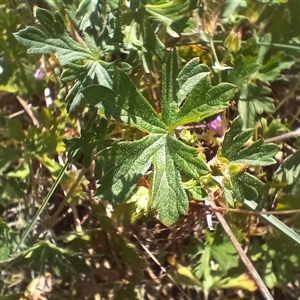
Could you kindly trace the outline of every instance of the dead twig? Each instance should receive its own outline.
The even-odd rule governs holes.
[[[31,119],[32,121],[35,126],[39,127],[39,123],[38,121],[34,115],[31,109],[24,99],[22,98],[18,95],[16,95],[16,97],[19,102],[22,106]]]
[[[236,238],[230,228],[227,222],[223,216],[217,209],[217,207],[213,200],[214,199],[210,199],[210,205],[213,210],[215,210],[215,213],[218,219],[226,233],[230,239],[232,243],[239,255],[249,272],[256,283],[264,298],[264,299],[269,300],[274,300],[274,299],[265,285],[257,271],[247,256]]]

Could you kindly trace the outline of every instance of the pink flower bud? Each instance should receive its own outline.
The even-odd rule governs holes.
[[[46,71],[45,68],[45,64],[43,63],[41,63],[40,67],[37,69],[34,75],[34,78],[37,80],[41,80],[44,76]]]
[[[212,131],[216,133],[220,136],[224,135],[223,134],[223,130],[224,132],[223,127],[222,120],[220,116],[217,116],[215,119],[207,124],[208,128]]]

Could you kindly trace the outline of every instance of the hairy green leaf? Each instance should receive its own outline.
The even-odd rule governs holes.
[[[89,59],[93,60],[94,56],[89,49],[76,42],[66,33],[63,19],[61,15],[57,12],[54,17],[48,10],[39,8],[36,13],[39,20],[44,27],[46,32],[45,33],[39,29],[30,26],[23,30],[22,30],[15,34],[16,39],[27,48],[29,54],[56,54],[61,64],[64,66],[72,62]]]
[[[175,47],[175,49],[168,56],[167,60],[167,64],[163,66],[162,77],[163,75],[162,96],[163,100],[161,107],[162,115],[162,119],[166,125],[170,125],[174,121],[174,117],[178,109],[178,101],[177,97],[178,85],[177,77],[178,73],[178,55]]]
[[[219,153],[220,161],[224,162],[223,157],[230,162],[223,171],[224,178],[221,184],[224,188],[224,195],[227,201],[231,205],[233,205],[235,199],[242,202],[246,199],[251,200],[256,199],[258,195],[257,189],[262,186],[262,182],[254,176],[245,172],[246,168],[249,166],[266,166],[276,163],[274,157],[278,151],[278,147],[274,144],[265,144],[263,140],[259,140],[248,146],[244,147],[244,143],[249,140],[252,134],[252,130],[247,130],[243,131],[243,124],[241,118],[237,117],[232,123],[228,131],[225,135],[222,149]]]
[[[229,101],[233,94],[235,88],[236,87],[228,83],[222,83],[216,86],[212,87],[208,73],[206,76],[201,77],[199,81],[192,90],[189,94],[187,98],[178,112],[176,116],[176,121],[171,125],[173,129],[181,125],[197,121],[198,122],[223,110],[229,105]]]
[[[82,0],[77,9],[75,14],[75,18],[80,20],[78,25],[80,30],[85,30],[92,25],[93,17],[95,18],[96,17],[98,22],[100,18],[98,17],[97,10],[98,3],[91,0]]]
[[[233,193],[234,198],[243,203],[245,199],[249,200],[253,200],[257,198],[259,192],[256,190],[264,184],[258,179],[254,176],[248,173],[245,173],[232,179],[233,189],[232,191]]]
[[[101,161],[105,164],[111,164],[112,166],[111,170],[106,173],[101,179],[99,188],[97,191],[96,196],[102,199],[109,199],[115,204],[120,203],[128,199],[128,198],[135,187],[138,181],[148,170],[151,164],[151,160],[156,151],[163,145],[163,136],[158,134],[152,134],[140,140],[132,142],[123,142],[114,144],[111,148],[108,148],[101,153]]]
[[[153,160],[154,171],[153,182],[152,194],[153,200],[153,205],[157,208],[160,220],[166,225],[170,225],[174,223],[178,218],[180,214],[187,214],[188,208],[188,198],[183,188],[178,169],[176,167],[175,162],[172,158],[166,144],[155,153]]]
[[[210,69],[205,65],[199,64],[200,61],[199,58],[194,58],[188,62],[179,73],[178,78],[179,90],[177,94],[177,95],[179,103],[180,105],[184,99],[185,100],[187,96],[190,92],[192,90],[202,77],[208,76],[209,72],[210,74]]]
[[[113,91],[104,86],[89,86],[83,92],[87,102],[98,109],[107,118],[111,118],[128,124],[148,133],[149,135],[139,140],[132,142],[123,142],[117,143],[101,152],[98,161],[110,168],[100,179],[100,186],[97,192],[97,196],[102,199],[108,199],[117,204],[127,200],[136,186],[137,182],[149,169],[153,164],[153,181],[151,187],[152,205],[157,209],[160,219],[163,223],[169,225],[175,222],[179,215],[187,213],[188,198],[181,180],[181,174],[184,173],[188,178],[198,180],[210,171],[196,149],[188,146],[172,137],[176,124],[185,124],[191,120],[202,119],[207,116],[212,115],[226,107],[234,89],[233,85],[225,83],[212,87],[210,82],[208,68],[203,66],[198,67],[195,60],[180,73],[180,80],[177,79],[178,58],[176,50],[172,50],[167,60],[167,64],[164,68],[162,79],[162,112],[160,116],[156,113],[149,103],[136,88],[128,76],[122,70],[116,69],[114,77]],[[180,89],[178,82],[181,84],[182,98],[185,94],[186,98],[181,108],[177,96]],[[188,92],[187,86],[193,87],[192,91]],[[192,75],[192,79],[187,78]]]
[[[167,136],[166,141],[171,154],[177,168],[183,172],[187,175],[192,178],[197,179],[207,174],[208,169],[206,165],[203,160],[199,158],[198,154],[198,150],[192,147],[186,145],[178,141],[170,136]]]
[[[233,161],[239,163],[246,164],[250,166],[258,166],[256,165],[265,166],[270,165],[275,163],[276,161],[274,157],[278,151],[278,149],[277,145],[273,144],[264,144],[264,140],[260,140],[255,142],[249,146],[241,150],[235,155],[231,156],[231,161]]]
[[[134,85],[128,76],[121,70],[116,69],[114,77],[114,88],[115,92],[106,87],[93,85],[86,88],[83,93],[88,103],[100,109],[101,112],[108,118],[112,118],[119,121],[122,121],[143,131],[150,132],[158,132],[162,133],[167,132],[167,127],[160,118],[148,102]]]
[[[231,160],[231,156],[236,154],[237,151],[243,147],[244,143],[248,141],[253,134],[253,129],[241,130],[243,123],[242,119],[241,118],[237,118],[230,124],[230,129],[226,132],[223,143],[222,152],[223,156]]]
[[[234,69],[230,73],[229,80],[238,86],[240,91],[239,97],[238,108],[239,112],[243,119],[244,123],[244,128],[251,128],[255,127],[259,117],[262,113],[272,113],[274,109],[273,99],[268,96],[271,94],[271,89],[267,87],[258,81],[274,81],[281,78],[281,71],[290,67],[294,63],[294,59],[288,57],[282,52],[280,52],[275,55],[271,56],[271,58],[263,64],[264,59],[267,52],[270,47],[269,45],[261,45],[257,54],[255,51],[255,47],[252,47],[253,55],[246,55],[246,51],[244,48],[244,55],[240,54],[235,58],[234,65]],[[266,34],[261,42],[268,44],[271,42],[271,35]]]
[[[274,144],[264,144],[263,140],[259,140],[248,146],[242,149],[244,143],[251,137],[253,130],[248,130],[244,131],[242,128],[243,123],[241,118],[236,118],[232,123],[228,131],[225,136],[222,151],[222,155],[232,162],[244,164],[251,166],[263,166],[270,165],[276,162],[273,157],[275,156],[278,151],[278,147]]]
[[[67,106],[68,110],[71,111],[75,110],[78,106],[84,102],[84,98],[81,92],[86,86],[92,85],[95,81],[108,88],[111,88],[113,84],[111,77],[115,68],[119,67],[125,70],[131,69],[129,65],[125,63],[121,63],[117,60],[111,63],[107,63],[103,61],[93,61],[89,60],[83,65],[73,64],[69,64],[67,69],[62,73],[61,78],[65,82],[77,80],[73,86],[70,90],[66,98]]]
[[[59,60],[62,66],[67,67],[62,74],[62,81],[75,81],[66,98],[68,111],[73,111],[79,106],[84,103],[84,98],[81,92],[84,88],[96,82],[111,89],[112,83],[111,75],[114,69],[118,66],[127,70],[131,67],[127,64],[117,60],[111,63],[103,62],[100,58],[106,50],[103,50],[94,43],[87,33],[86,38],[88,47],[74,41],[67,33],[62,16],[57,12],[54,16],[47,10],[38,8],[37,13],[37,17],[44,27],[45,31],[30,26],[22,30],[15,34],[16,39],[22,44],[28,48],[28,53],[33,54],[55,54]],[[79,9],[79,16],[81,9],[85,9],[85,5],[93,5],[86,0]]]
[[[230,268],[237,267],[238,265],[238,260],[236,255],[236,251],[228,236],[224,235],[224,233],[220,225],[220,223],[217,227],[215,232],[213,236],[214,237],[210,242],[210,246],[211,256],[217,261],[220,266],[221,271],[226,271],[230,269]]]
[[[165,24],[167,28],[167,31],[171,36],[178,37],[180,32],[182,32],[188,25],[189,17],[185,16],[186,13],[196,8],[197,6],[197,2],[188,0],[173,0],[167,3],[161,4],[153,4],[155,5],[149,4],[145,5],[147,13],[149,14],[152,19],[156,20]]]
[[[164,224],[169,225],[175,222],[180,214],[186,214],[188,201],[187,196],[183,188],[179,171],[183,171],[192,178],[197,179],[208,173],[208,169],[204,162],[197,155],[197,150],[184,144],[167,134],[152,134],[138,141],[117,143],[101,152],[100,160],[105,164],[113,166],[100,180],[100,187],[97,191],[97,196],[102,199],[110,199],[115,204],[120,203],[127,199],[135,187],[137,182],[146,172],[152,163],[154,167],[154,177],[152,185],[152,190],[153,206],[157,208],[161,220]]]
[[[214,288],[214,284],[218,284],[219,281],[222,275],[225,275],[230,268],[237,267],[238,263],[238,258],[236,254],[236,251],[233,246],[228,237],[224,233],[220,225],[217,225],[215,232],[212,233],[207,231],[205,232],[206,238],[206,242],[204,245],[202,241],[195,240],[192,246],[188,246],[188,252],[193,254],[196,259],[196,264],[194,267],[194,272],[197,278],[202,278],[203,285],[209,290]],[[218,270],[213,270],[210,266],[212,259],[218,263]],[[213,278],[214,282],[211,282]]]

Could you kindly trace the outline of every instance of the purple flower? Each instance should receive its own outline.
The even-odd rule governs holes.
[[[222,120],[220,116],[217,116],[215,119],[207,124],[208,128],[212,131],[216,133],[220,136],[222,136],[224,132],[223,127]]]
[[[44,77],[45,73],[45,64],[43,63],[41,63],[40,67],[37,69],[34,75],[34,77],[36,80],[40,80]]]

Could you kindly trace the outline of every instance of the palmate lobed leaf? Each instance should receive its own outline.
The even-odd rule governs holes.
[[[222,151],[222,155],[230,161],[233,162],[244,164],[251,166],[266,166],[276,163],[274,157],[278,151],[278,147],[274,144],[264,144],[263,140],[259,140],[248,146],[242,149],[243,144],[252,136],[253,129],[249,130],[243,130],[243,124],[242,119],[238,116],[232,123],[228,131],[225,136]]]
[[[282,51],[272,56],[266,61],[266,54],[270,47],[271,43],[271,34],[266,34],[263,38],[264,45],[260,45],[258,53],[255,44],[250,45],[250,39],[247,43],[252,49],[252,56],[246,46],[246,45],[242,47],[247,51],[244,51],[244,55],[238,54],[234,61],[234,69],[230,71],[229,80],[230,82],[234,82],[239,88],[240,94],[238,105],[238,110],[244,121],[244,128],[254,128],[258,120],[259,116],[263,113],[272,113],[274,109],[273,99],[269,97],[271,94],[271,89],[258,83],[265,81],[274,81],[280,79],[282,70],[290,68],[294,62],[292,58],[287,56]]]
[[[234,267],[238,267],[238,258],[236,254],[236,251],[228,236],[224,235],[222,231],[221,227],[220,225],[216,227],[216,232],[213,236],[210,236],[210,242],[209,240],[211,256],[215,259],[220,266],[220,271],[225,273],[228,270]],[[207,237],[211,234],[207,233]]]
[[[264,184],[254,176],[244,171],[245,171],[244,166],[266,166],[276,163],[274,157],[278,151],[278,147],[274,144],[265,144],[263,140],[259,140],[248,146],[244,147],[244,143],[247,142],[252,135],[253,129],[243,130],[243,124],[242,119],[238,116],[232,123],[229,129],[225,135],[222,149],[219,153],[218,156],[225,158],[230,161],[229,170],[229,174],[225,175],[223,183],[224,187],[224,195],[227,201],[230,205],[234,205],[234,199],[243,202],[245,199],[250,200],[256,199],[258,195],[257,189]],[[236,164],[235,172],[230,173],[230,165],[232,166]]]
[[[220,279],[232,268],[237,267],[239,259],[237,255],[234,247],[227,236],[222,232],[222,228],[220,224],[218,224],[215,229],[213,233],[207,231],[205,232],[206,242],[204,245],[202,241],[194,239],[192,245],[187,246],[188,253],[192,254],[195,259],[196,263],[193,269],[194,273],[197,278],[201,278],[202,284],[204,286],[208,289],[210,289],[221,284]],[[211,263],[212,259],[218,263],[218,271],[211,269]],[[242,241],[241,237],[238,238]]]
[[[246,164],[250,166],[267,166],[275,163],[276,161],[274,157],[278,151],[278,147],[274,144],[264,144],[264,140],[260,140],[241,150],[235,155],[232,156],[232,161],[239,163]]]
[[[233,182],[233,194],[236,199],[241,202],[244,202],[244,199],[251,200],[256,199],[258,195],[258,193],[257,189],[263,185],[263,183],[258,179],[254,176],[248,173],[245,173],[240,176],[238,176],[232,180]]]
[[[229,130],[226,132],[223,143],[222,152],[223,156],[229,159],[231,159],[232,155],[236,155],[237,151],[241,149],[246,142],[250,139],[253,134],[253,129],[249,129],[241,131],[242,124],[242,120],[241,118],[237,118],[237,119],[233,121],[231,125]]]
[[[88,27],[90,27],[89,29],[97,27],[97,24],[99,27],[99,24],[103,23],[102,15],[95,12],[99,12],[99,7],[102,3],[101,4],[96,1],[88,0],[82,0],[77,9],[75,5],[67,5],[68,8],[67,11],[69,15],[72,19],[73,21],[79,29],[80,30],[87,31]],[[115,7],[113,3],[112,2],[114,9],[118,9],[118,3],[116,7]],[[108,14],[109,10],[108,6],[107,5],[106,9]],[[111,1],[107,1],[109,6]],[[106,2],[104,4],[106,7]]]
[[[161,221],[166,225],[170,225],[176,221],[180,214],[187,214],[188,199],[183,187],[179,171],[184,172],[191,177],[199,180],[201,176],[206,175],[209,171],[206,165],[197,155],[197,149],[185,145],[168,134],[151,134],[138,141],[116,143],[110,148],[105,149],[101,154],[100,159],[104,164],[112,165],[111,170],[106,173],[100,181],[101,185],[97,191],[96,196],[102,199],[110,199],[115,204],[119,204],[129,197],[136,186],[137,182],[147,171],[152,163],[154,167],[154,173],[151,191],[153,202],[153,206],[157,209]]]
[[[233,70],[230,71],[229,77],[229,81],[235,83],[238,87],[240,91],[238,106],[238,110],[244,121],[244,128],[253,128],[259,120],[259,116],[263,113],[272,113],[274,110],[273,98],[270,98],[271,90],[260,82],[267,81],[274,81],[280,79],[282,70],[289,68],[295,61],[284,53],[280,52],[270,57],[266,55],[271,45],[271,34],[267,33],[262,38],[263,44],[259,44],[257,45],[255,41],[250,39],[242,48],[239,52],[244,53],[237,55],[234,60]]]
[[[260,66],[258,63],[251,61],[246,61],[246,59],[243,55],[239,54],[235,59],[234,63],[233,68],[230,72],[229,77],[230,82],[234,82],[238,87],[240,89],[242,88],[244,84],[248,84],[247,83],[253,74],[255,74],[258,70]]]
[[[173,97],[173,101],[169,104],[169,108],[174,112],[173,121],[170,127],[173,131],[176,127],[193,122],[198,122],[223,110],[228,106],[228,102],[234,93],[235,87],[234,85],[227,83],[222,83],[212,87],[210,77],[210,71],[208,67],[200,64],[198,58],[192,60],[187,64],[184,67],[179,74],[177,79],[179,87],[176,97]]]
[[[117,61],[110,63],[105,62],[96,60],[96,61],[89,60],[83,65],[73,63],[69,64],[67,69],[62,73],[61,77],[62,81],[68,82],[69,81],[76,81],[72,88],[70,90],[66,98],[67,106],[67,110],[71,111],[75,110],[79,105],[83,103],[84,99],[81,91],[86,87],[94,83],[95,80],[103,86],[111,88],[113,84],[110,74],[117,66],[125,70],[129,70],[130,66],[126,63]]]
[[[48,10],[39,8],[35,14],[45,29],[46,33],[37,28],[30,26],[23,30],[22,30],[15,34],[16,39],[28,49],[28,53],[33,54],[56,54],[61,64],[64,66],[72,62],[75,62],[79,60],[90,59],[94,59],[94,56],[89,49],[76,42],[67,34],[64,23],[63,17],[57,12],[54,17]]]
[[[66,98],[68,111],[73,111],[85,101],[81,92],[84,88],[95,82],[95,81],[104,86],[111,88],[112,84],[111,73],[117,66],[127,71],[130,67],[126,62],[115,61],[110,64],[99,59],[104,54],[105,50],[101,50],[89,36],[87,33],[85,36],[87,46],[75,42],[68,34],[66,30],[63,18],[58,12],[53,16],[48,10],[39,8],[36,14],[38,19],[44,27],[44,31],[34,27],[30,26],[22,30],[15,34],[16,39],[22,44],[28,48],[28,53],[33,54],[55,54],[62,66],[67,67],[61,75],[62,81],[75,81]]]
[[[224,195],[226,200],[229,205],[234,206],[234,199],[243,203],[245,199],[249,200],[253,200],[257,198],[258,196],[258,190],[263,184],[261,181],[254,176],[250,174],[245,172],[245,173],[239,175],[231,179],[232,188],[230,189],[226,187],[224,187]]]
[[[152,204],[157,210],[161,222],[167,225],[173,224],[181,214],[186,214],[188,207],[188,198],[182,184],[181,173],[185,173],[189,178],[199,181],[201,177],[209,173],[209,169],[205,162],[201,159],[197,149],[186,145],[173,137],[173,132],[177,126],[186,124],[192,120],[199,120],[212,115],[228,106],[228,102],[234,91],[234,85],[224,83],[212,88],[207,67],[198,67],[194,60],[188,67],[183,69],[178,80],[178,55],[176,50],[172,50],[167,59],[167,65],[163,67],[162,86],[162,102],[160,115],[156,112],[134,85],[126,73],[119,69],[115,70],[113,86],[113,91],[103,86],[90,86],[82,91],[88,103],[98,108],[105,117],[121,121],[148,133],[147,136],[138,141],[117,143],[101,152],[99,160],[111,167],[109,171],[100,179],[100,186],[97,192],[97,196],[102,199],[108,199],[117,204],[127,200],[133,191],[139,179],[153,166],[153,179],[151,187]],[[189,74],[193,77],[190,81]],[[190,91],[186,90],[189,85]]]

